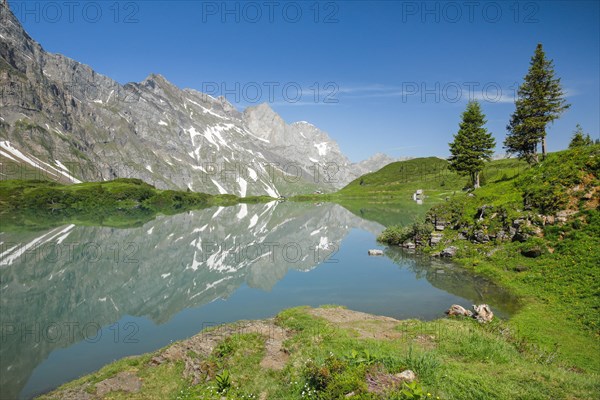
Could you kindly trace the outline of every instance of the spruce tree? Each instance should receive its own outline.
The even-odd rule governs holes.
[[[530,67],[522,85],[518,88],[518,96],[515,102],[516,109],[507,127],[508,133],[504,145],[508,152],[517,154],[530,163],[538,163],[537,146],[541,142],[543,158],[546,154],[546,125],[558,118],[564,111],[570,107],[566,102],[559,78],[555,79],[553,61],[546,58],[542,45],[538,44],[530,63]]]
[[[589,134],[585,134],[581,126],[577,124],[570,143],[569,146],[570,149],[578,147],[582,147],[591,145],[595,144]]]
[[[462,115],[462,120],[460,124],[458,133],[454,136],[454,140],[450,145],[450,151],[451,155],[449,168],[463,175],[468,175],[474,188],[480,187],[479,178],[480,173],[483,169],[485,161],[490,161],[495,145],[495,140],[484,126],[486,122],[485,117],[477,101],[470,101]]]

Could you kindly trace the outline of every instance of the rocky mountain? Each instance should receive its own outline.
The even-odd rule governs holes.
[[[355,164],[354,170],[359,172],[357,177],[365,174],[371,172],[378,170],[384,166],[397,161],[402,161],[399,159],[394,159],[385,154],[381,153],[377,153],[367,159]]]
[[[328,135],[306,121],[288,124],[266,104],[239,111],[223,97],[218,98],[190,89],[180,89],[159,75],[150,75],[143,82],[123,85],[96,72],[91,68],[59,54],[48,53],[27,34],[4,1],[0,6],[0,159],[4,167],[3,174],[17,177],[19,171],[33,169],[52,179],[69,182],[107,180],[119,177],[136,177],[161,188],[186,189],[211,193],[230,193],[242,196],[267,194],[274,197],[319,189],[332,190],[343,186],[363,173],[380,168],[391,160],[380,155],[364,163],[352,164]],[[6,165],[18,165],[7,172]]]

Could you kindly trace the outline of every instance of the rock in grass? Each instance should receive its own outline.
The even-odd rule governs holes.
[[[486,243],[490,241],[490,238],[488,234],[487,234],[482,230],[476,230],[473,234],[473,241],[476,243]]]
[[[372,249],[368,250],[368,255],[373,256],[382,256],[384,254],[382,250],[376,249]]]
[[[396,374],[395,373],[395,377],[404,382],[410,383],[416,379],[416,375],[412,370],[408,369],[400,373]]]
[[[403,372],[396,374],[391,374],[386,372],[380,367],[375,367],[369,371],[366,376],[367,390],[370,393],[374,393],[378,395],[378,398],[388,398],[387,396],[390,392],[398,390],[401,388],[404,382],[409,383],[416,379],[415,373],[411,370],[404,370]]]
[[[430,239],[430,246],[434,246],[438,244],[443,238],[443,234],[439,233],[432,233]]]
[[[472,317],[476,319],[479,323],[485,323],[489,322],[493,319],[494,315],[489,305],[485,304],[477,305],[473,305],[473,312],[459,305],[455,304],[448,309],[445,313],[450,316],[459,316]]]
[[[482,304],[480,305],[473,305],[473,307],[477,321],[481,323],[485,323],[489,322],[493,319],[494,315],[490,307],[486,304]]]
[[[455,304],[453,304],[445,313],[450,316],[461,316],[472,317],[473,313],[470,311],[459,305]]]
[[[500,241],[499,242],[510,240],[510,236],[503,230],[501,230],[496,233],[496,241]]]
[[[442,251],[441,254],[442,257],[454,257],[456,254],[458,250],[458,248],[454,246],[449,246]]]
[[[535,246],[535,247],[530,248],[521,250],[521,254],[526,257],[531,258],[536,258],[541,256],[542,255],[542,251],[540,247]]]

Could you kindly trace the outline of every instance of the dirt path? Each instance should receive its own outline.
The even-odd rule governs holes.
[[[381,339],[394,339],[402,337],[402,333],[394,328],[401,322],[391,317],[378,316],[337,307],[331,308],[322,308],[310,309],[308,313],[314,316],[323,318],[338,327],[350,330],[358,334],[360,338]]]

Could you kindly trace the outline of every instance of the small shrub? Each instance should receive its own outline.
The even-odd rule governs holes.
[[[230,336],[224,339],[224,340],[220,342],[214,350],[214,353],[217,357],[222,358],[226,357],[230,355],[235,351],[237,346],[234,342],[233,338]]]
[[[332,376],[330,369],[325,365],[318,366],[314,361],[311,360],[306,363],[304,372],[303,374],[310,388],[311,388],[317,391],[324,391],[331,380]]]
[[[353,349],[352,351],[345,356],[346,361],[353,365],[369,365],[373,364],[376,360],[366,349],[361,352]]]
[[[318,363],[310,359],[305,365],[302,374],[306,382],[306,387],[309,393],[318,394],[317,398],[339,398],[353,389],[359,387],[362,380],[364,380],[364,373],[356,375],[355,370],[348,368],[348,362],[335,356],[331,353],[322,363]]]
[[[410,383],[404,382],[403,384],[403,388],[400,392],[400,399],[415,399],[413,400],[425,399],[428,397],[421,385],[418,382],[414,381]]]
[[[231,383],[229,371],[228,370],[224,370],[221,374],[216,375],[215,379],[217,386],[217,392],[223,394],[227,393],[231,387]]]
[[[379,242],[386,243],[392,245],[397,245],[402,243],[409,239],[411,235],[411,230],[409,227],[397,226],[390,226],[383,231],[378,237],[377,239]]]

